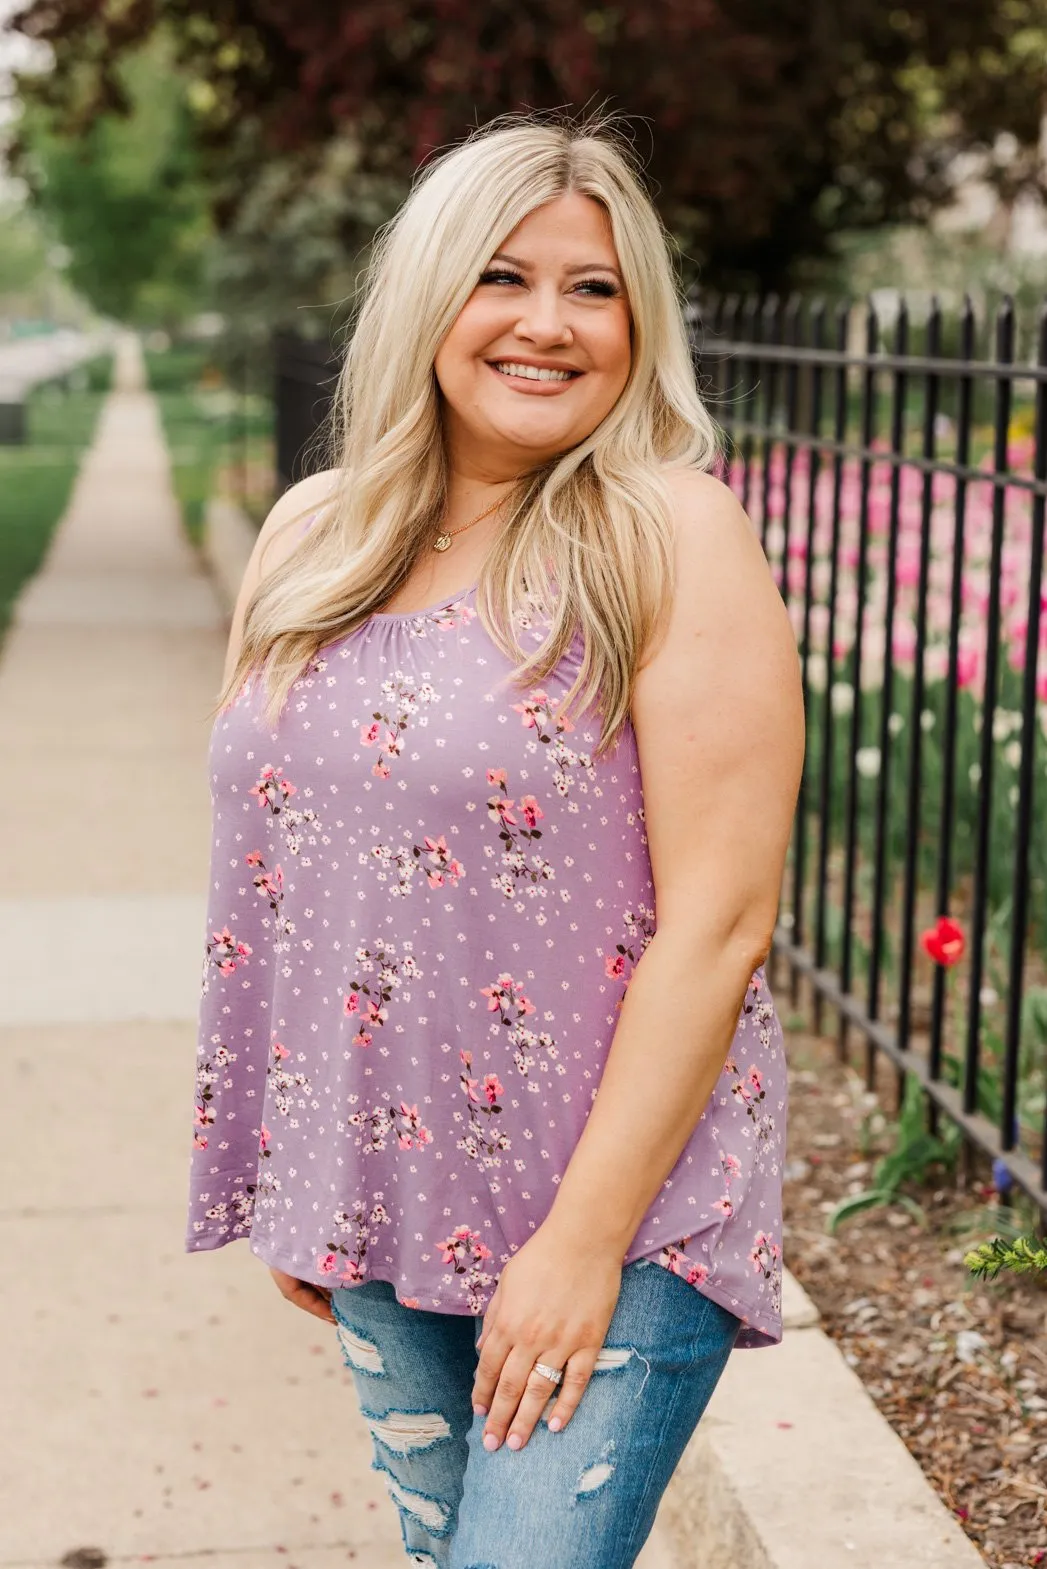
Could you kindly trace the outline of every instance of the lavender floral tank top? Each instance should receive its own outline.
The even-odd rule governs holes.
[[[581,635],[543,686],[521,693],[505,680],[513,667],[480,624],[473,590],[418,613],[380,613],[319,651],[295,682],[275,730],[264,722],[254,675],[215,719],[209,750],[213,834],[200,1009],[187,1251],[212,1249],[243,1237],[259,1259],[300,1279],[341,1286],[385,1279],[406,1307],[481,1315],[502,1267],[546,1216],[593,1102],[629,978],[656,926],[635,735],[628,723],[613,753],[594,759],[598,721],[569,724],[559,709],[580,665]],[[781,1029],[762,967],[753,974],[721,1081],[623,1257],[653,1259],[743,1319],[738,1346],[770,1345],[781,1338],[781,1175],[786,1083]],[[543,640],[541,616],[532,605],[516,617],[521,639]]]

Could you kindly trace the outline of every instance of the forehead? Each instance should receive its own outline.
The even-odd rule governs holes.
[[[497,251],[508,251],[530,260],[529,252],[535,252],[534,260],[553,254],[565,262],[576,260],[615,267],[619,264],[609,217],[601,202],[577,192],[570,192],[542,205],[527,215],[497,246]]]

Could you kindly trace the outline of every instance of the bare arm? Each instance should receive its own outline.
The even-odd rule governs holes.
[[[710,476],[690,472],[673,478],[677,510],[677,589],[667,635],[636,681],[632,715],[638,745],[656,901],[656,932],[631,977],[593,1109],[558,1190],[546,1225],[621,1257],[698,1122],[722,1071],[753,971],[768,955],[803,761],[804,721],[798,657],[792,628],[752,525],[729,490]]]

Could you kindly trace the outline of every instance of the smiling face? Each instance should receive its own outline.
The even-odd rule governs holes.
[[[533,468],[584,441],[613,407],[628,379],[631,361],[630,314],[606,210],[592,198],[570,192],[533,211],[501,242],[437,353],[434,367],[443,398],[444,429],[451,466],[505,479]]]

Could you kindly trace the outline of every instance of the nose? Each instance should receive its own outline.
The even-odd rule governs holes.
[[[558,288],[552,285],[547,288],[533,287],[521,303],[521,310],[514,329],[514,335],[518,340],[532,343],[537,347],[561,346],[572,341],[572,331],[566,320],[565,303]]]

